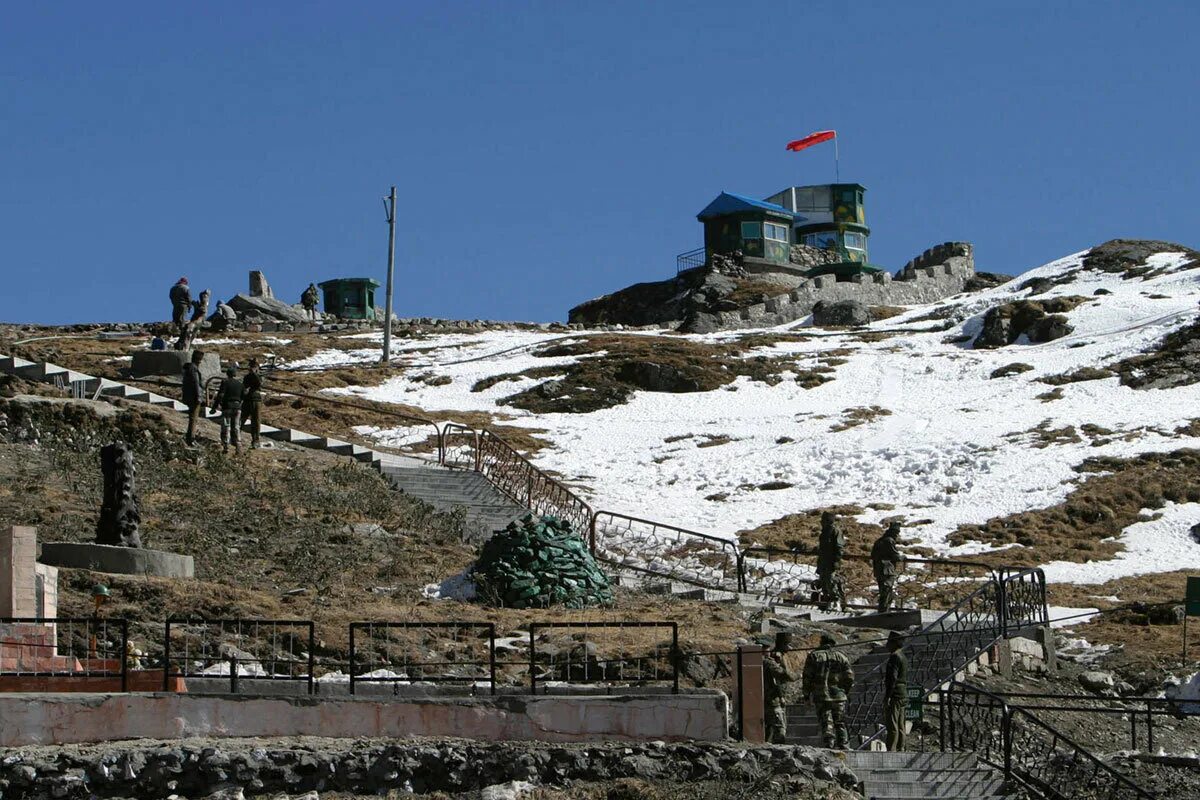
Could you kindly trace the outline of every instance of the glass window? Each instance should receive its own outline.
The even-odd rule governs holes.
[[[762,238],[762,225],[758,222],[741,222],[741,239],[757,239]]]
[[[767,239],[784,242],[788,242],[788,228],[783,225],[772,223],[764,223],[764,234]]]
[[[845,235],[845,246],[848,248],[856,249],[860,250],[865,249],[865,238],[862,234],[854,232],[847,232]]]
[[[846,190],[841,192],[841,198],[843,203],[853,204],[856,199],[856,192],[853,190]]]
[[[825,249],[837,246],[837,236],[835,232],[828,231],[812,233],[804,235],[804,243],[817,248]]]

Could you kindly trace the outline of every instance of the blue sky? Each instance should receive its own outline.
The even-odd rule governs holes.
[[[580,301],[636,282],[672,276],[675,255],[701,242],[695,214],[722,189],[764,197],[790,185],[832,180],[831,145],[789,155],[783,144],[817,129],[839,130],[842,178],[866,184],[872,260],[894,270],[933,242],[973,240],[979,269],[1012,273],[1113,237],[1165,238],[1196,246],[1200,77],[1195,46],[1200,4],[1192,2],[739,3],[697,2],[73,3],[7,5],[0,27],[0,320],[51,322],[166,319],[168,286],[182,274],[223,298],[246,288],[248,270],[263,269],[279,294],[294,302],[310,280],[386,272],[386,225],[380,197],[399,186],[397,314],[464,318],[554,320]]]

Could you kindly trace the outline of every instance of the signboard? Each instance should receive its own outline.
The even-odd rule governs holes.
[[[1186,583],[1185,604],[1185,612],[1187,616],[1200,616],[1200,576],[1189,576]]]
[[[908,706],[906,707],[905,719],[909,721],[923,720],[924,692],[920,686],[907,687]]]

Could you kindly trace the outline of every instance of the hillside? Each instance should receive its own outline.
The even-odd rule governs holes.
[[[851,514],[852,550],[865,548],[883,521],[900,519],[908,545],[920,552],[1045,567],[1061,615],[1133,601],[1168,602],[1182,595],[1183,569],[1194,568],[1200,547],[1188,534],[1200,519],[1200,417],[1194,342],[1200,329],[1200,255],[1172,243],[1119,240],[1039,266],[1002,285],[935,303],[895,310],[895,316],[858,329],[814,329],[807,320],[773,329],[692,335],[647,331],[549,329],[545,326],[492,326],[477,330],[418,324],[399,330],[392,365],[379,367],[379,333],[235,334],[201,344],[234,359],[271,353],[282,367],[270,375],[267,418],[384,447],[412,440],[412,432],[387,415],[388,409],[417,410],[436,419],[492,426],[544,469],[559,474],[599,508],[649,517],[710,534],[760,543],[811,542],[819,508]],[[56,331],[0,330],[0,347],[116,377],[141,339],[97,342],[93,335],[14,343]],[[1083,630],[1090,638],[1141,641],[1140,655],[1177,649],[1177,629],[1113,625],[1106,617]],[[320,397],[354,401],[358,409],[326,403]]]

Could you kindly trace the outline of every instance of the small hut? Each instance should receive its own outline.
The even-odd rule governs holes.
[[[370,320],[376,320],[375,290],[381,285],[372,278],[339,278],[321,282],[318,287],[323,291],[325,311],[340,318]]]

